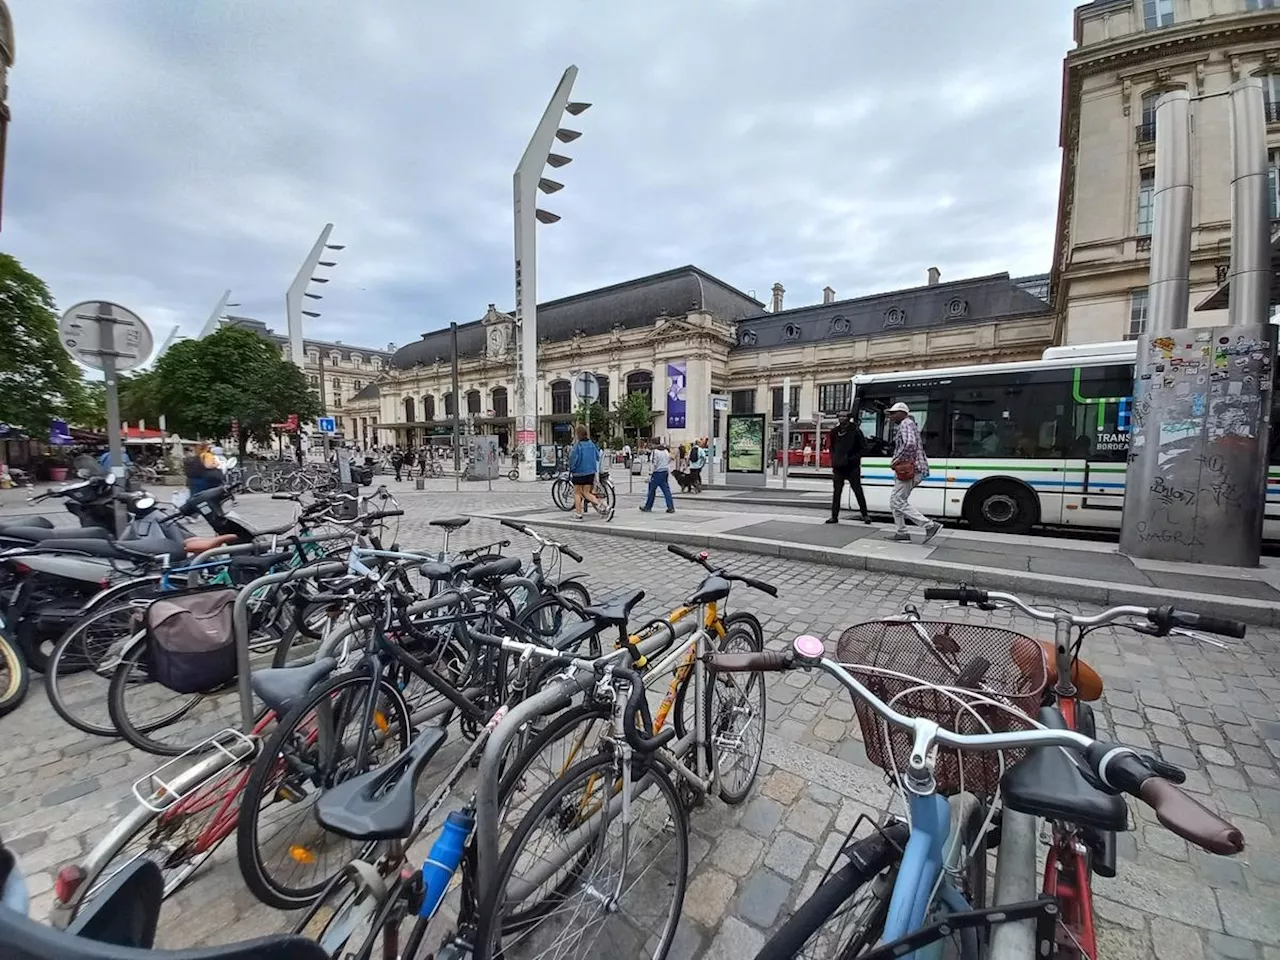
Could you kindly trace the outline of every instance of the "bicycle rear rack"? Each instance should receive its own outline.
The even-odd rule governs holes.
[[[255,756],[258,746],[258,740],[233,728],[227,728],[168,761],[152,772],[142,777],[132,785],[133,794],[140,804],[156,813],[162,813],[171,806],[186,799],[230,767]],[[208,755],[192,766],[182,763],[195,755],[208,751]],[[187,782],[198,770],[200,774]]]

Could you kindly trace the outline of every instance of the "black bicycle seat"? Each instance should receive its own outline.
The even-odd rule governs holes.
[[[645,597],[645,590],[636,590],[607,602],[585,608],[584,613],[598,624],[609,625],[625,625],[629,619],[632,608]]]
[[[324,657],[309,665],[266,669],[253,671],[251,675],[251,685],[254,693],[279,716],[283,715],[309,692],[313,686],[327,678],[338,662],[333,658]]]
[[[282,552],[260,555],[245,555],[233,556],[230,560],[230,566],[235,569],[252,570],[265,573],[278,564],[288,561],[293,555],[292,551],[287,550]]]
[[[434,581],[445,581],[450,580],[458,574],[475,566],[476,560],[465,558],[455,558],[448,561],[427,561],[420,565],[419,572],[424,578]]]
[[[1128,828],[1128,807],[1123,797],[1104,792],[1090,783],[1070,756],[1060,747],[1036,747],[1029,750],[1026,756],[1003,775],[1001,786],[1005,806],[1012,810],[1053,820],[1094,827],[1104,830],[1123,831]],[[1037,720],[1050,729],[1067,729],[1065,720],[1057,707],[1041,708]]]
[[[454,531],[468,525],[470,521],[470,517],[454,517],[450,518],[445,518],[429,521],[429,525],[440,527],[450,531]]]
[[[417,807],[415,792],[418,780],[448,735],[443,727],[425,727],[405,752],[384,766],[346,781],[323,793],[314,806],[316,819],[325,829],[351,839],[365,841],[399,839],[407,837],[412,830]]]
[[[714,575],[706,578],[689,599],[690,604],[699,604],[717,602],[725,599],[730,595],[731,583],[722,577]]]
[[[510,557],[496,560],[475,566],[464,572],[464,576],[469,580],[476,583],[495,580],[505,576],[519,573],[522,565],[520,558]]]

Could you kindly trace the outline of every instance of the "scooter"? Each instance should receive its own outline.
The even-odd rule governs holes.
[[[48,539],[89,537],[109,539],[115,535],[115,501],[117,497],[116,477],[112,472],[101,475],[87,476],[76,482],[56,488],[30,498],[29,502],[35,503],[54,497],[65,497],[67,510],[80,521],[80,528],[64,528],[56,531],[51,520],[41,516],[17,518],[0,525],[0,548],[28,545]]]

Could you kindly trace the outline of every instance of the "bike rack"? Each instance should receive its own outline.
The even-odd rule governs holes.
[[[250,555],[265,552],[268,548],[267,544],[255,541],[248,544],[237,544],[220,546],[203,552],[195,557],[189,564],[193,566],[207,563],[212,559],[228,556]],[[346,532],[341,532],[298,538],[302,544],[324,542],[351,537],[353,534]]]

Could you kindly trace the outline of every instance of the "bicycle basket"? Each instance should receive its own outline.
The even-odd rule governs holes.
[[[232,623],[232,613],[237,591],[229,589],[208,589],[168,596],[154,601],[146,608],[145,625],[152,678],[163,686],[178,693],[201,693],[225,686],[237,676],[237,662]]]
[[[1005,704],[1030,717],[1037,713],[1048,678],[1043,650],[1036,641],[1012,631],[964,623],[885,620],[859,624],[846,629],[837,643],[836,658],[878,697],[902,713],[935,721],[943,729],[963,734],[1002,732],[1031,726],[1004,708],[978,702],[980,697]],[[998,788],[1001,772],[1001,752],[969,752],[959,756],[956,750],[938,748],[935,774],[938,793],[946,795],[965,790],[978,796],[992,796]],[[914,741],[911,732],[886,724],[869,706],[859,700],[854,703],[869,760],[889,773],[906,768]],[[971,698],[958,691],[949,694],[930,687],[921,688],[921,683],[974,690]],[[1003,751],[1005,770],[1022,757],[1025,751]],[[918,679],[888,676],[880,670]]]

